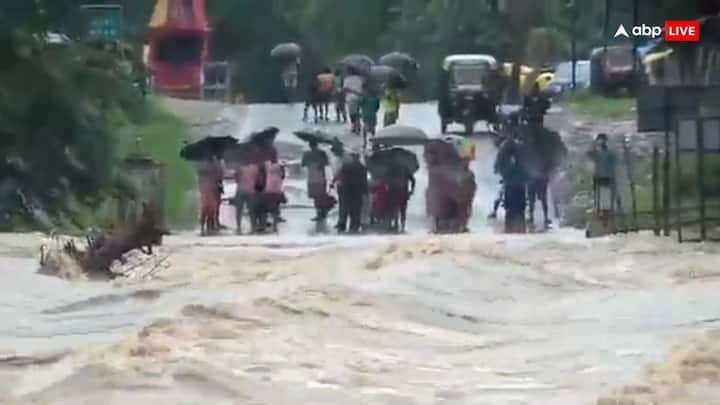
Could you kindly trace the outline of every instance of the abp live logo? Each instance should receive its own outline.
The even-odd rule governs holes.
[[[664,28],[660,26],[653,26],[644,24],[637,26],[633,26],[630,31],[634,37],[645,37],[655,39],[664,35],[665,42],[696,42],[700,40],[700,31],[699,22],[694,20],[684,21],[677,20],[675,21],[666,21]],[[615,38],[623,36],[630,39],[630,35],[624,26],[620,25],[614,36]]]
[[[665,42],[698,42],[700,39],[700,30],[699,21],[692,20],[688,21],[676,21],[666,21],[665,26]]]

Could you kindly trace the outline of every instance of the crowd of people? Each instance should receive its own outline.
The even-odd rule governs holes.
[[[352,67],[338,68],[333,71],[329,68],[322,69],[308,84],[303,117],[303,121],[308,121],[310,108],[314,113],[314,123],[330,121],[330,104],[334,103],[335,119],[336,123],[345,123],[350,122],[352,133],[365,136],[374,135],[378,124],[377,117],[381,104],[384,112],[383,125],[388,126],[395,124],[399,118],[400,106],[400,89],[389,83],[379,86],[373,83],[356,69]]]
[[[419,168],[416,157],[408,150],[373,145],[372,154],[381,158],[363,160],[359,152],[348,149],[336,139],[328,154],[317,142],[309,141],[309,149],[303,153],[300,165],[306,172],[307,197],[313,202],[315,214],[312,220],[324,229],[330,212],[337,207],[338,211],[336,227],[337,233],[403,233],[406,229],[408,202],[415,193],[416,185],[415,173]],[[283,163],[278,161],[274,152],[264,153],[259,151],[275,148],[271,145],[265,145],[252,152],[253,157],[245,156],[240,163],[226,164],[216,156],[198,166],[201,201],[201,222],[203,235],[217,234],[222,228],[219,214],[224,173],[232,173],[237,187],[236,193],[229,201],[235,208],[235,228],[238,235],[246,231],[252,234],[276,232],[283,219],[280,210],[281,204],[288,202],[282,189],[287,170]],[[440,140],[426,148],[425,158],[428,164],[429,180],[426,196],[429,208],[427,214],[435,223],[433,231],[440,233],[467,231],[467,224],[472,212],[472,203],[476,188],[474,176],[469,163],[474,159],[474,152],[464,143],[455,145]],[[249,226],[244,226],[245,218],[249,218]]]
[[[540,202],[543,210],[545,227],[550,225],[548,201],[548,190],[550,181],[563,167],[568,151],[559,134],[544,127],[544,117],[551,104],[536,89],[526,97],[522,110],[508,116],[503,124],[503,138],[499,144],[499,149],[495,163],[495,172],[501,176],[501,191],[493,204],[493,208],[489,218],[496,218],[499,206],[503,204],[505,211],[506,232],[525,233],[527,222],[534,226],[534,208],[536,201]],[[616,209],[621,209],[621,203],[617,190],[616,174],[617,168],[617,159],[615,151],[609,146],[607,134],[601,133],[597,137],[594,145],[587,155],[594,166],[593,187],[595,219],[600,219],[604,228],[609,227],[608,220]],[[529,218],[526,222],[525,214],[529,207]]]
[[[408,201],[415,191],[415,169],[388,159],[379,167],[371,168],[369,159],[362,159],[359,152],[347,150],[336,138],[329,156],[316,141],[309,141],[309,149],[302,156],[300,166],[307,172],[307,195],[313,202],[315,213],[313,221],[324,224],[330,212],[338,205],[338,220],[335,227],[339,233],[373,231],[404,232]],[[542,95],[537,86],[526,98],[520,111],[506,116],[500,128],[501,133],[495,169],[502,179],[501,191],[494,203],[490,218],[494,218],[500,205],[505,207],[506,232],[526,232],[526,211],[530,206],[530,222],[534,223],[534,208],[536,200],[542,204],[545,226],[550,225],[547,190],[552,176],[561,168],[568,152],[558,133],[544,128],[544,117],[550,107],[550,101]],[[333,71],[328,68],[322,69],[309,84],[303,120],[307,120],[309,109],[313,109],[315,122],[330,121],[330,103],[334,104],[336,123],[351,123],[351,133],[373,136],[378,123],[377,116],[381,103],[384,111],[383,126],[390,126],[398,121],[400,106],[399,89],[389,85],[379,86],[351,66]],[[454,144],[443,140],[426,144],[424,157],[428,167],[428,188],[426,192],[427,216],[434,220],[434,232],[468,232],[477,182],[469,162],[474,159],[473,143],[467,140]],[[232,169],[237,186],[237,193],[230,201],[235,207],[237,232],[242,234],[245,215],[249,218],[251,233],[276,232],[283,219],[279,208],[287,201],[282,187],[286,176],[285,166],[277,160],[277,154],[271,142],[256,145],[251,158],[244,159]],[[201,221],[203,234],[220,231],[219,213],[225,169],[219,155],[199,165],[200,189],[202,210]],[[588,154],[597,167],[594,182],[596,206],[611,210],[619,204],[614,181],[615,154],[607,147],[607,135],[601,134],[598,138],[597,147]],[[377,143],[370,154],[378,154],[384,150]]]
[[[222,154],[214,154],[208,159],[198,162],[197,170],[200,199],[200,225],[202,235],[213,235],[225,228],[220,222],[220,213],[226,173],[231,173],[236,185],[236,194],[228,201],[235,207],[236,217],[236,232],[241,235],[243,228],[243,219],[246,215],[249,219],[249,228],[251,233],[261,233],[269,229],[276,231],[279,224],[284,221],[280,213],[280,206],[287,202],[284,192],[284,181],[286,177],[286,165],[278,160],[278,153],[270,141],[246,143],[242,156],[229,163],[224,160]]]
[[[331,147],[333,165],[326,151],[321,150],[316,142],[310,142],[308,151],[303,154],[301,165],[307,172],[307,185],[308,197],[313,200],[316,214],[312,220],[323,224],[330,212],[337,204],[338,208],[338,220],[334,228],[340,233],[354,233],[374,231],[381,232],[404,232],[405,226],[407,204],[415,189],[414,169],[388,160],[378,167],[369,168],[372,162],[364,163],[359,152],[346,150],[344,146],[338,142]],[[331,168],[332,177],[328,179],[325,172]],[[373,146],[373,152],[378,152],[382,150],[379,146]]]

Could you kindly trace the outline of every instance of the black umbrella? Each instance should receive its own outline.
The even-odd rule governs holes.
[[[374,137],[370,138],[370,141],[375,144],[390,146],[404,146],[423,145],[427,143],[429,139],[426,133],[422,130],[418,128],[410,126],[396,124],[380,129]]]
[[[407,81],[401,72],[392,67],[383,65],[377,65],[371,67],[369,74],[370,78],[374,84],[378,86],[387,85],[394,88],[403,88],[407,85]]]
[[[368,166],[378,167],[382,166],[387,167],[394,165],[398,165],[411,173],[416,173],[419,169],[419,163],[416,155],[412,151],[397,147],[377,151],[371,154],[368,158]]]
[[[258,143],[272,143],[279,132],[279,129],[276,127],[272,127],[272,126],[264,129],[252,132],[246,139],[245,142]]]
[[[218,137],[207,137],[191,144],[186,145],[180,150],[180,155],[183,159],[191,161],[200,161],[209,159],[213,156],[222,157],[227,149],[238,143],[236,138],[229,136],[222,136]]]
[[[463,161],[456,147],[451,143],[442,139],[432,139],[425,146],[425,157],[429,165],[444,164],[446,165],[459,164]]]
[[[365,74],[369,73],[371,67],[375,65],[375,63],[373,59],[366,55],[360,54],[352,54],[346,56],[340,60],[339,64],[344,66],[353,68],[359,71],[360,73]]]
[[[294,58],[299,56],[302,52],[302,48],[298,44],[294,43],[282,43],[277,45],[271,50],[270,55],[273,57],[290,58]]]
[[[326,133],[319,130],[301,130],[299,131],[295,131],[294,135],[305,142],[315,142],[319,144],[325,144],[332,145],[334,144],[334,140],[332,136]]]
[[[419,69],[419,65],[415,59],[407,53],[397,52],[393,52],[385,55],[381,57],[378,61],[381,65],[389,66],[394,68],[403,73],[408,73],[417,71]]]

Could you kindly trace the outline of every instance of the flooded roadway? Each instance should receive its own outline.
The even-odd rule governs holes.
[[[480,184],[471,235],[438,237],[425,235],[423,222],[425,175],[419,175],[418,192],[411,203],[412,225],[410,235],[353,237],[310,236],[309,210],[287,212],[289,223],[280,236],[200,238],[191,233],[170,237],[161,252],[167,257],[147,280],[141,276],[109,284],[64,281],[35,274],[35,255],[41,239],[29,235],[0,235],[0,403],[107,404],[332,404],[591,404],[602,394],[640,379],[645,366],[660,360],[672,346],[701,331],[715,327],[720,309],[716,264],[720,255],[716,246],[684,245],[646,235],[586,240],[581,231],[559,230],[540,235],[509,236],[496,233],[484,219],[497,189],[491,170],[493,154],[491,141],[478,138],[479,154],[475,169]],[[244,128],[278,125],[285,134],[299,126],[300,109],[286,106],[249,106]],[[431,104],[405,107],[400,121],[437,133],[437,118]]]

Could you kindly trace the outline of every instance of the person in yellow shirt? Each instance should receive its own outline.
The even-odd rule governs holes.
[[[384,113],[384,127],[392,125],[396,123],[399,117],[400,101],[400,91],[389,86],[385,88],[385,93],[382,101],[383,105]]]
[[[465,138],[461,146],[460,154],[461,158],[467,162],[474,160],[476,156],[476,152],[475,143],[471,139]]]

